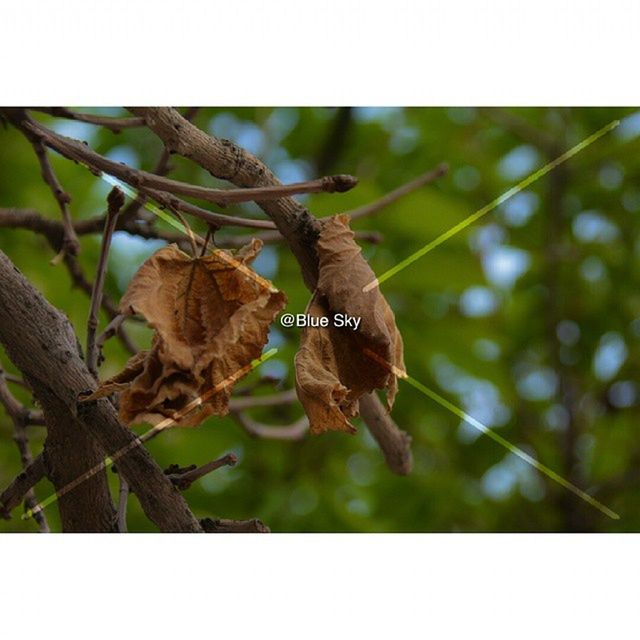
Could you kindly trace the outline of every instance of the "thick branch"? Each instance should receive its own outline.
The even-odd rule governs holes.
[[[158,135],[170,152],[177,153],[191,159],[211,173],[215,177],[227,180],[239,187],[245,188],[280,185],[273,173],[259,159],[227,140],[220,140],[207,134],[181,116],[176,110],[169,108],[129,108],[134,114],[145,118],[147,125]],[[320,224],[305,208],[290,197],[283,197],[276,200],[266,200],[258,201],[259,206],[269,215],[286,240],[301,266],[303,277],[308,287],[314,291],[317,279],[317,258],[314,246],[319,233]]]
[[[406,432],[399,429],[376,394],[374,393],[361,397],[360,402],[360,415],[369,428],[373,436],[383,452],[386,461],[390,469],[400,475],[408,475],[412,469],[411,438]]]
[[[129,446],[136,440],[131,431],[119,423],[114,407],[105,399],[78,405],[77,400],[81,392],[95,388],[95,382],[80,356],[77,339],[65,315],[50,305],[32,286],[2,252],[0,254],[0,341],[29,384],[44,411],[48,428],[45,455],[49,476],[58,491],[102,461],[105,456]],[[143,447],[136,446],[118,461],[118,469],[136,494],[145,513],[163,531],[201,531],[199,524],[182,497]],[[105,474],[101,471],[60,498],[59,503],[64,530],[107,531],[113,529],[116,514],[110,497]]]

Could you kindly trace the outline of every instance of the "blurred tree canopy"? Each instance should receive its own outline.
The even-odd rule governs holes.
[[[285,184],[332,173],[349,173],[359,177],[359,186],[346,194],[322,194],[299,197],[317,217],[355,208],[377,198],[444,161],[449,173],[372,216],[354,220],[354,229],[380,232],[381,243],[361,243],[374,272],[382,273],[611,120],[621,119],[621,126],[382,285],[404,338],[407,372],[620,514],[620,521],[611,520],[403,382],[392,416],[413,437],[414,471],[407,477],[393,476],[363,424],[355,437],[336,432],[292,442],[252,438],[229,418],[210,418],[197,429],[171,430],[147,445],[160,465],[202,463],[230,451],[239,455],[238,466],[221,468],[193,485],[185,495],[198,517],[260,518],[276,532],[531,531],[639,531],[640,411],[640,110],[613,108],[201,108],[193,122],[217,136],[230,139],[260,157]],[[72,284],[64,265],[50,266],[53,252],[44,238],[29,231],[0,228],[0,247],[52,304],[67,313],[84,345],[89,298]],[[19,132],[10,127],[0,131],[0,208],[29,208],[58,221],[59,209],[42,177],[32,148]],[[151,172],[162,150],[161,142],[147,129],[128,129],[116,134],[101,127],[40,115],[35,116],[60,133],[80,139],[107,157]],[[71,212],[76,220],[103,213],[110,186],[84,168],[52,153],[52,162],[62,185],[72,197]],[[254,267],[289,296],[286,312],[302,313],[309,299],[294,258],[284,245],[267,245]],[[164,243],[116,232],[110,257],[105,291],[117,302],[139,264]],[[269,374],[278,390],[290,389],[300,330],[273,325],[269,340],[279,353],[241,383],[239,389]],[[3,489],[21,469],[10,420],[3,412],[0,416],[0,485]],[[196,184],[226,187],[190,161],[174,156],[171,177]],[[290,424],[303,414],[299,404],[251,409],[252,417],[271,424]],[[120,371],[128,355],[117,340],[107,342],[101,378]],[[82,236],[81,266],[94,278],[101,236]],[[129,529],[154,530],[132,495],[129,505]],[[128,326],[139,348],[148,345],[150,332],[132,322]],[[14,516],[0,531],[33,531],[36,526]],[[256,204],[230,206],[229,213],[265,217]],[[33,425],[28,431],[34,452],[41,449],[45,429]],[[123,109],[80,109],[108,115],[127,115]],[[35,490],[41,500],[54,490],[44,481]],[[46,510],[54,531],[59,529],[55,507]],[[18,373],[2,351],[0,363],[9,373]],[[23,389],[11,389],[27,405],[32,400]],[[220,238],[250,231],[224,228]],[[200,221],[193,220],[194,230],[207,233]],[[262,385],[256,393],[273,392]]]

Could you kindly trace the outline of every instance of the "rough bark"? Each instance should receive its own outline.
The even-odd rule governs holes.
[[[0,340],[14,364],[20,369],[43,410],[48,428],[44,456],[48,476],[58,491],[104,459],[134,441],[133,433],[118,422],[114,407],[105,399],[92,403],[78,405],[77,400],[81,392],[95,388],[95,381],[84,364],[76,336],[67,318],[44,299],[0,250]],[[144,448],[138,446],[118,460],[118,469],[137,496],[146,515],[163,531],[201,532],[201,527],[182,497]],[[105,471],[100,471],[60,498],[59,505],[64,531],[113,531],[116,514],[109,493]]]

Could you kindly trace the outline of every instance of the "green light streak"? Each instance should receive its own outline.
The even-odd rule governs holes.
[[[508,441],[504,438],[438,394],[408,375],[403,375],[402,378],[422,393],[493,440],[566,489],[570,491],[607,516],[615,520],[619,520],[620,516],[604,505],[522,450]]]
[[[620,124],[620,120],[615,120],[591,135],[575,146],[533,173],[516,185],[426,245],[363,287],[362,292],[370,291],[380,284],[398,273],[476,221],[502,204],[507,200],[523,190],[578,153],[615,128]]]
[[[146,201],[143,206],[150,211],[173,227],[182,232],[188,234],[188,230],[178,221],[173,217],[152,203]],[[103,172],[100,176],[103,180],[123,191],[128,196],[133,199],[137,198],[139,194],[125,183],[110,175]]]
[[[23,520],[28,520],[55,502],[62,496],[69,492],[102,470],[110,467],[120,458],[136,447],[141,445],[161,431],[175,425],[176,421],[168,419],[150,429],[141,436],[137,437],[125,446],[110,456],[105,457],[102,461],[74,480],[27,511],[21,516]],[[192,409],[198,406],[216,390],[220,391],[224,383],[228,384],[234,381],[240,372],[248,373],[276,354],[279,349],[273,348],[264,353],[258,358],[253,360],[247,367],[243,368],[209,391],[187,405]]]

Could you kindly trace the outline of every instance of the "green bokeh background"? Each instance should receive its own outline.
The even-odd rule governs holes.
[[[508,109],[442,108],[202,108],[194,120],[199,127],[243,145],[263,159],[285,183],[329,173],[351,173],[360,179],[358,187],[347,194],[323,194],[301,198],[318,217],[361,206],[445,160],[451,166],[448,175],[370,217],[354,222],[355,230],[378,230],[384,237],[382,244],[363,243],[363,251],[375,272],[380,274],[512,186],[547,161],[616,118],[623,124],[573,159],[385,283],[382,288],[392,306],[405,342],[408,372],[621,514],[615,522],[587,505],[407,385],[402,385],[392,416],[413,438],[414,470],[409,477],[393,476],[363,424],[355,436],[331,433],[294,442],[254,440],[229,418],[210,418],[197,429],[169,431],[147,445],[160,465],[202,463],[231,451],[241,459],[236,467],[221,469],[193,485],[185,496],[198,517],[260,518],[276,532],[531,531],[640,531],[639,469],[640,239],[640,111],[632,108],[530,108]],[[66,268],[48,264],[53,255],[45,239],[28,231],[0,229],[0,247],[52,303],[66,312],[84,344],[89,300],[85,294],[72,288]],[[41,177],[31,146],[10,127],[0,131],[0,207],[34,208],[47,217],[59,219],[57,206]],[[152,132],[137,128],[115,134],[101,128],[37,115],[38,119],[116,159],[151,171],[162,149]],[[72,197],[72,216],[83,219],[101,213],[110,186],[81,167],[52,154],[58,177]],[[288,295],[287,313],[303,312],[309,297],[294,259],[284,245],[266,246],[255,267]],[[119,233],[111,252],[106,290],[117,301],[140,263],[163,243],[138,240]],[[276,389],[291,389],[298,331],[274,325],[270,343],[279,354],[241,383],[240,388],[266,374],[277,377]],[[9,418],[0,411],[0,484],[3,488],[21,470]],[[204,185],[225,186],[188,160],[174,156],[172,177]],[[290,424],[303,413],[298,403],[250,412],[253,417],[272,424]],[[123,366],[128,356],[114,339],[107,344],[101,376],[110,376]],[[80,262],[93,280],[100,236],[83,236]],[[131,531],[154,531],[133,495],[128,506]],[[9,522],[0,521],[0,531],[35,531],[35,523],[20,521],[18,508]],[[141,348],[149,342],[149,331],[131,322],[130,331]],[[255,204],[229,208],[233,214],[264,217]],[[35,453],[42,448],[44,428],[28,428]],[[43,481],[35,491],[41,500],[51,493],[53,486]],[[46,511],[54,531],[60,528],[55,505]],[[126,115],[122,109],[88,109],[108,115]],[[17,373],[1,349],[0,362],[9,372]],[[11,387],[24,403],[32,400],[19,387]],[[247,233],[227,228],[219,235]]]

